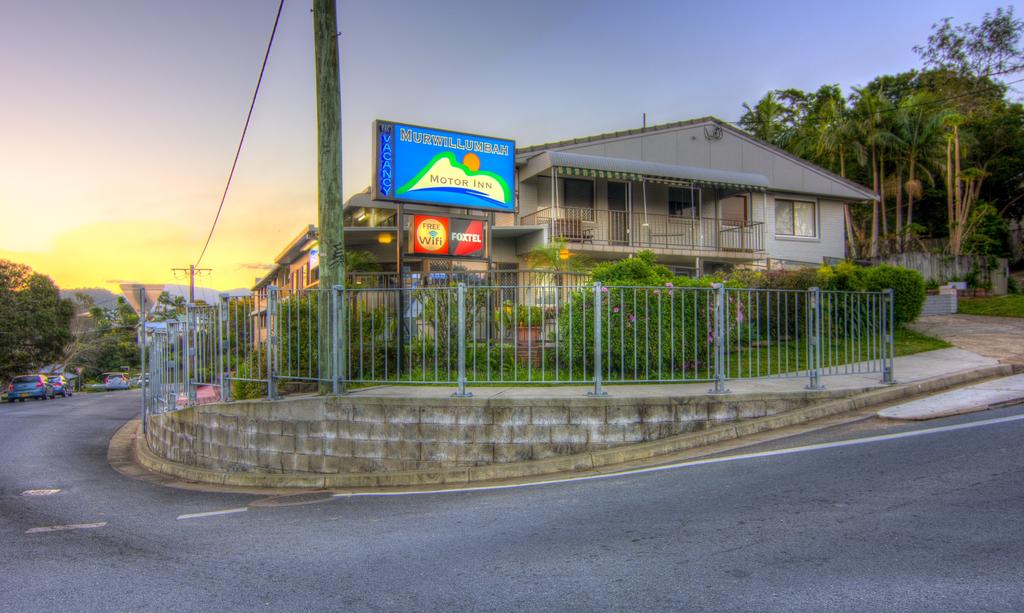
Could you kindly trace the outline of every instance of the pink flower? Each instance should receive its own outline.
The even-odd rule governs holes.
[[[635,320],[635,315],[631,313],[630,313],[627,318],[630,323],[633,323]]]
[[[602,292],[607,293],[609,290],[607,286],[602,286]]]
[[[618,313],[620,312],[620,308],[618,307],[613,307],[612,312],[614,313]]]
[[[670,282],[668,282],[664,285],[668,288],[672,288],[675,286]]]

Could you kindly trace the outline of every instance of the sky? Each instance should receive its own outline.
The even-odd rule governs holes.
[[[669,0],[539,0],[495,1],[339,0],[343,149],[343,189],[347,197],[370,185],[371,121],[383,119],[514,139],[521,146],[639,127],[646,111],[648,125],[710,115],[732,121],[771,88],[815,89],[822,84],[863,85],[878,75],[919,67],[913,45],[925,42],[932,24],[944,17],[973,24],[1005,2],[963,1],[756,2]],[[64,287],[116,287],[119,282],[176,282],[172,269],[196,263],[220,200],[278,5],[278,0],[0,0],[0,252],[0,258],[26,263]],[[201,265],[213,270],[198,283],[223,290],[251,286],[290,240],[316,219],[316,145],[311,0],[286,0],[249,132],[219,224]]]

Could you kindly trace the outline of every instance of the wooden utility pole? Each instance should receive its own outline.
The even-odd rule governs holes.
[[[321,288],[330,291],[334,286],[343,284],[345,277],[342,188],[340,75],[338,49],[337,9],[335,0],[313,0],[313,15],[318,151],[318,226],[320,257],[319,271]],[[331,326],[325,325],[320,327],[321,369],[327,373],[333,373],[333,342]],[[322,292],[319,311],[323,323],[329,321],[330,299]],[[332,386],[321,384],[321,393],[329,392]]]
[[[197,273],[208,272],[213,270],[209,268],[198,268],[194,265],[191,265],[187,268],[172,268],[172,272],[180,272],[188,274],[189,278],[189,304],[195,304],[195,278]]]

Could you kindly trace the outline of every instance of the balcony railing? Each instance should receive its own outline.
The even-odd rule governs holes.
[[[548,225],[552,236],[571,242],[607,245],[655,247],[674,249],[755,252],[764,250],[763,223],[750,221],[684,217],[671,215],[576,208],[559,207],[542,209],[522,217],[521,223],[525,225]]]

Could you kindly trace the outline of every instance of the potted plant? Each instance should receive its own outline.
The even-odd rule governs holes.
[[[506,331],[510,331],[515,328],[516,339],[521,343],[531,342],[535,343],[540,342],[544,315],[542,307],[519,304],[515,306],[507,300],[498,311],[496,315],[500,326]]]

